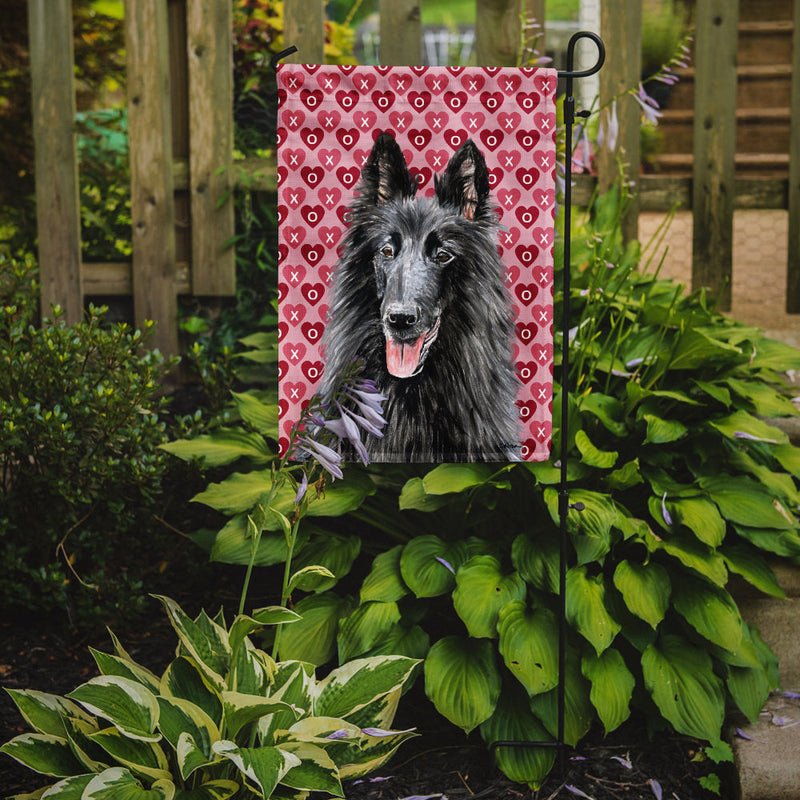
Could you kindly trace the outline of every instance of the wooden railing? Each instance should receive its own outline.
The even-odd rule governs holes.
[[[233,165],[231,0],[126,0],[126,18],[133,238],[133,263],[81,264],[77,159],[75,149],[70,0],[29,0],[40,263],[44,309],[57,302],[72,322],[81,317],[85,295],[133,295],[136,322],[148,318],[158,321],[156,345],[166,353],[178,350],[176,295],[220,296],[234,293],[234,251],[225,245],[234,232],[231,190],[241,175],[251,190],[275,191],[275,161],[253,159]],[[723,291],[723,308],[730,303],[734,208],[789,209],[789,252],[786,309],[800,314],[800,3],[794,4],[791,154],[789,179],[735,179],[733,134],[736,120],[736,46],[738,3],[731,0],[697,0],[694,160],[693,177],[643,176],[628,166],[627,177],[637,188],[637,198],[625,223],[626,236],[636,236],[639,210],[666,210],[678,203],[694,212],[693,284]],[[640,81],[641,0],[602,0],[601,32],[609,55],[600,76],[600,105]],[[476,55],[479,65],[516,64],[521,12],[542,20],[545,0],[476,0]],[[380,0],[381,63],[414,65],[422,62],[420,0]],[[639,109],[632,97],[622,96],[618,104],[620,134],[614,150],[599,153],[598,176],[579,176],[573,198],[585,204],[598,182],[602,189],[618,176],[618,161],[639,165]],[[285,0],[285,40],[299,47],[294,61],[323,62],[324,0]]]

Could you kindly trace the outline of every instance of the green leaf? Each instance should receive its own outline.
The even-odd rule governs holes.
[[[644,538],[650,552],[661,550],[720,586],[724,586],[727,581],[727,570],[721,555],[699,541],[692,535],[674,532],[661,541],[651,534]],[[659,498],[650,498],[658,504],[659,512],[661,502]]]
[[[787,396],[761,380],[746,381],[733,378],[727,378],[725,383],[732,388],[735,394],[751,403],[755,413],[762,417],[796,416],[797,410]]]
[[[761,591],[770,596],[778,598],[786,598],[785,592],[779,584],[774,572],[758,550],[744,543],[728,544],[722,547],[720,551],[729,570],[741,576],[751,584]]]
[[[497,668],[494,646],[489,640],[449,636],[439,640],[432,646],[424,665],[426,694],[441,714],[468,733],[487,719],[494,713],[501,691],[501,679]]]
[[[167,758],[159,745],[152,742],[142,741],[133,739],[121,734],[116,728],[111,727],[92,734],[88,737],[98,745],[116,761],[131,770],[133,774],[143,777],[150,781],[172,779]]]
[[[620,725],[630,716],[630,703],[636,681],[626,665],[622,656],[618,650],[610,648],[598,656],[589,652],[583,657],[581,667],[582,673],[591,683],[590,700],[604,726],[606,736]]]
[[[58,777],[78,775],[85,772],[84,766],[75,758],[68,742],[65,738],[49,734],[31,733],[25,733],[14,738],[0,746],[0,752],[4,753],[34,771],[46,775]]]
[[[581,461],[591,467],[602,469],[610,469],[615,465],[619,455],[618,451],[601,451],[592,443],[588,435],[582,430],[578,430],[575,435],[575,443],[581,455]]]
[[[239,393],[231,392],[238,411],[244,421],[261,434],[277,440],[278,436],[278,405],[262,403],[252,392]]]
[[[424,487],[422,478],[416,477],[407,481],[403,487],[399,500],[399,510],[418,510],[424,512],[430,512],[435,511],[449,504],[452,501],[446,496],[427,494]]]
[[[338,536],[330,534],[315,537],[300,551],[292,564],[297,570],[313,566],[319,566],[329,570],[330,576],[312,574],[304,575],[296,585],[304,591],[312,591],[321,592],[330,589],[342,578],[349,573],[353,563],[361,550],[361,538],[357,536]]]
[[[688,433],[688,428],[682,423],[676,420],[669,420],[661,418],[651,414],[644,414],[642,418],[646,421],[647,429],[646,436],[644,442],[652,444],[666,444],[671,443],[680,439]]]
[[[696,328],[688,328],[681,334],[669,364],[669,370],[689,370],[701,368],[714,361],[725,363],[734,363],[743,357],[740,349],[709,336]]]
[[[606,483],[609,489],[614,490],[622,491],[637,485],[644,481],[640,471],[640,466],[639,457],[627,462],[618,469],[610,473],[606,477]]]
[[[492,556],[475,556],[458,569],[456,577],[456,588],[452,595],[454,609],[466,626],[470,636],[478,638],[495,638],[499,611],[505,604],[513,600],[522,600],[526,593],[526,584],[518,573],[514,572],[508,575],[503,574],[498,560]]]
[[[207,782],[196,788],[187,790],[178,790],[175,796],[174,800],[227,800],[233,797],[240,787],[238,783],[229,780],[221,779]]]
[[[784,372],[791,369],[800,370],[800,359],[797,348],[786,343],[760,336],[749,364],[752,369],[773,370],[777,372]]]
[[[781,430],[740,409],[729,416],[710,421],[709,424],[727,437],[733,439],[742,438],[736,434],[745,434],[750,437],[778,444],[784,444],[788,442],[788,435]]]
[[[362,603],[372,601],[395,602],[408,594],[409,590],[402,579],[400,561],[403,545],[398,545],[374,557],[371,571],[364,580],[361,588],[360,599]]]
[[[134,680],[153,692],[158,691],[159,679],[155,674],[128,658],[107,654],[89,647],[101,673],[105,675],[116,675]]]
[[[741,525],[733,525],[734,529],[738,535],[758,548],[785,557],[795,557],[800,556],[800,537],[794,530],[785,530],[752,528]]]
[[[59,696],[34,690],[5,689],[19,710],[28,725],[38,733],[49,734],[62,738],[65,734],[63,718],[69,716],[89,722],[93,719],[76,703]]]
[[[595,716],[589,697],[590,685],[582,676],[580,668],[580,660],[577,650],[571,649],[567,653],[565,675],[565,699],[564,742],[574,747],[588,731]],[[551,736],[558,736],[558,688],[530,697],[530,707],[533,712],[543,723]]]
[[[703,497],[677,499],[666,503],[668,511],[670,512],[674,522],[684,525],[690,529],[700,541],[712,548],[718,547],[723,541],[726,531],[726,524],[715,504]]]
[[[341,619],[339,626],[338,642],[339,662],[343,663],[357,656],[362,656],[378,644],[399,621],[401,615],[395,602],[376,602],[363,603],[348,616]]]
[[[742,620],[736,605],[726,590],[701,579],[685,574],[673,583],[672,601],[675,608],[690,624],[699,633],[710,641],[727,650],[735,652],[738,648],[742,638]]]
[[[442,463],[424,476],[422,480],[425,492],[430,495],[439,495],[464,491],[475,486],[482,485],[492,476],[493,470],[488,465],[477,463]]]
[[[608,495],[588,490],[572,489],[569,493],[570,509],[568,513],[566,526],[578,555],[579,564],[583,564],[595,561],[601,562],[605,554],[609,552],[611,545],[611,530],[616,522],[618,516],[615,503]],[[544,498],[554,524],[560,525],[558,492],[553,489],[545,489]],[[582,504],[584,509],[573,508],[578,504]]]
[[[785,470],[795,477],[800,477],[800,447],[790,444],[783,444],[785,445],[774,446],[770,449],[773,455]]]
[[[160,448],[186,461],[198,460],[203,467],[211,468],[229,464],[241,458],[247,458],[256,464],[262,464],[274,459],[275,455],[267,445],[262,435],[245,431],[239,428],[231,428],[219,427],[210,434],[199,435],[192,439],[169,442],[159,445]]]
[[[530,696],[550,690],[558,684],[558,624],[552,612],[544,608],[528,609],[523,600],[515,600],[508,603],[500,610],[497,627],[499,638],[498,648],[508,669],[527,691]]]
[[[671,591],[670,575],[664,566],[652,561],[645,565],[623,559],[616,567],[613,578],[614,584],[622,595],[628,609],[655,629],[664,617],[668,608]]]
[[[191,501],[202,503],[228,515],[233,515],[250,510],[269,491],[273,478],[271,470],[257,470],[247,473],[233,473],[220,483],[212,483],[202,492],[193,497]]]
[[[253,558],[254,566],[270,566],[285,561],[288,553],[286,542],[283,534],[263,533],[259,541],[254,556],[253,551],[254,541],[248,529],[248,515],[243,513],[231,518],[216,535],[210,553],[210,560],[230,564],[248,565]],[[309,533],[307,524],[301,527],[301,535]],[[299,542],[297,546],[303,546]]]
[[[558,592],[559,582],[559,545],[555,537],[533,539],[528,534],[520,534],[515,539],[512,545],[511,558],[513,567],[518,571],[525,581],[537,589],[554,594]]]
[[[41,794],[42,790],[33,794],[17,795],[7,798],[7,800],[34,800],[40,797],[46,798],[57,798],[57,800],[81,800],[84,791],[87,786],[95,776],[92,772],[91,774],[87,774],[69,777],[59,781],[46,789],[46,794]]]
[[[605,603],[606,586],[603,574],[590,577],[585,566],[577,566],[568,569],[566,581],[566,616],[569,623],[574,628],[591,643],[599,656],[611,643],[622,626],[610,615]]]
[[[179,743],[182,735],[190,736],[192,748],[198,750],[206,763],[212,759],[211,745],[220,738],[220,731],[212,718],[203,710],[189,701],[180,698],[160,696],[158,700],[160,710],[159,721],[159,728],[166,739],[176,752],[179,750]],[[185,761],[180,764],[181,768],[181,776],[185,781],[192,770],[185,770]]]
[[[726,682],[729,691],[739,709],[754,723],[758,720],[761,711],[773,687],[764,669],[760,667],[744,667],[730,666]]]
[[[380,656],[353,660],[333,670],[317,685],[313,708],[316,715],[350,719],[355,713],[369,706],[376,701],[388,696],[399,698],[399,693],[418,665],[419,661],[401,656]]]
[[[396,654],[420,660],[425,658],[430,648],[430,637],[418,624],[408,628],[402,624],[398,624],[391,627],[372,649],[367,654],[371,656]]]
[[[232,624],[228,634],[229,644],[232,651],[236,651],[247,636],[266,625],[287,624],[297,622],[302,618],[298,613],[282,606],[270,606],[254,610],[252,616],[238,615]]]
[[[480,731],[484,742],[489,746],[499,741],[542,742],[552,741],[552,737],[537,718],[531,712],[524,693],[519,687],[511,684],[504,687],[494,712],[490,718],[481,724]],[[510,780],[527,785],[534,790],[538,789],[554,765],[556,752],[554,748],[501,746],[494,751],[496,764]]]
[[[725,518],[732,522],[753,528],[767,528],[784,529],[797,528],[797,520],[784,508],[781,503],[754,481],[744,476],[719,475],[700,478],[700,484],[707,492]]]
[[[136,740],[155,742],[161,737],[156,730],[159,713],[158,704],[154,695],[140,684],[132,680],[117,676],[105,676],[101,675],[76,688],[67,696],[77,701],[90,713],[108,720],[124,735]]]
[[[126,769],[118,767],[112,767],[95,776],[87,785],[82,796],[81,800],[172,800],[175,793],[175,785],[170,781],[160,780],[155,782],[149,790],[145,789],[139,781]]]
[[[271,797],[273,791],[284,776],[294,767],[299,766],[300,760],[297,756],[275,747],[269,746],[253,748],[239,748],[233,741],[221,740],[214,744],[213,749],[216,754],[228,759],[236,766],[238,770],[260,789],[264,797]]]
[[[419,597],[434,597],[450,591],[455,584],[455,572],[468,557],[466,544],[462,541],[450,544],[432,535],[417,536],[404,547],[400,560],[401,575],[407,586]]]
[[[649,645],[641,657],[645,686],[663,715],[679,733],[697,738],[714,741],[720,738],[720,731],[724,717],[724,694],[721,681],[714,673],[710,656],[704,651],[692,646],[684,639],[676,635],[666,634],[656,643]]]
[[[593,392],[581,398],[580,405],[581,411],[585,411],[593,415],[602,423],[605,428],[615,436],[621,438],[626,437],[627,427],[625,423],[625,414],[623,404],[616,398],[596,392]]]
[[[308,662],[317,665],[321,665],[329,661],[336,653],[336,638],[339,620],[348,610],[347,602],[330,592],[306,597],[295,605],[295,609],[302,619],[282,631],[280,642],[280,656],[282,660],[295,660]]]

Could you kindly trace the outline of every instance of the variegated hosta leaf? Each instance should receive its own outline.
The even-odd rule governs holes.
[[[62,718],[69,716],[91,722],[92,718],[79,706],[72,701],[56,695],[34,690],[5,689],[12,699],[28,725],[37,732],[62,737],[66,734]]]
[[[161,678],[160,694],[165,697],[173,697],[186,700],[200,708],[219,726],[222,720],[222,703],[220,695],[198,668],[194,662],[184,657],[177,657],[167,668]]]
[[[665,567],[653,561],[643,564],[622,559],[616,567],[613,578],[614,585],[621,593],[628,609],[655,629],[664,617],[669,604],[671,585],[669,574]]]
[[[267,695],[274,676],[276,667],[272,658],[265,652],[254,647],[248,638],[235,652],[231,672],[228,677],[228,684],[231,689],[247,694]]]
[[[499,562],[494,556],[479,555],[472,558],[458,569],[456,576],[456,588],[452,595],[454,607],[458,615],[465,624],[470,635],[476,638],[496,638],[498,613],[505,604],[513,600],[523,600],[526,594],[527,586],[518,572],[504,575]]]
[[[284,785],[296,790],[307,791],[322,791],[337,797],[344,797],[337,766],[324,749],[311,743],[294,741],[288,741],[278,745],[280,749],[300,759],[300,764],[290,769],[283,777],[280,782]]]
[[[114,760],[129,768],[133,774],[146,778],[151,781],[163,779],[170,780],[169,764],[163,751],[159,745],[153,742],[136,740],[123,735],[115,728],[111,727],[90,735],[90,739],[105,750]]]
[[[145,789],[140,782],[125,768],[115,767],[106,770],[92,778],[84,790],[81,800],[171,800],[175,797],[176,787],[171,781],[156,781],[149,789]]]
[[[229,645],[234,653],[247,636],[266,625],[272,625],[289,623],[299,621],[302,617],[295,612],[282,606],[273,606],[255,610],[251,616],[245,615],[238,615],[231,626],[228,635]]]
[[[206,782],[195,788],[187,790],[178,790],[175,796],[174,800],[228,800],[234,796],[240,789],[240,784],[230,780],[220,779]]]
[[[425,661],[425,692],[441,714],[468,733],[491,716],[495,709],[501,690],[501,678],[497,666],[494,644],[488,640],[449,636],[438,640],[432,647]]]
[[[159,712],[158,704],[154,695],[139,683],[128,678],[101,675],[80,686],[66,696],[77,701],[89,712],[109,721],[122,733],[128,737],[145,741],[159,741],[160,735],[156,730]]]
[[[59,781],[46,789],[41,795],[40,800],[48,800],[49,797],[55,800],[81,800],[85,788],[95,776],[94,773],[69,777]],[[32,800],[40,795],[36,793],[28,795],[17,795],[7,800],[23,800],[28,797]]]
[[[289,704],[273,698],[227,691],[222,693],[225,724],[225,729],[228,735],[235,737],[244,726],[256,721],[263,717],[280,711],[293,713],[298,717],[300,712],[295,712]]]
[[[522,687],[515,686],[510,682],[504,688],[494,714],[480,726],[481,736],[486,744],[490,746],[495,742],[503,741],[552,742],[553,738],[530,710],[527,697]],[[534,789],[538,789],[542,781],[550,771],[555,759],[555,748],[541,747],[525,747],[501,746],[494,751],[497,765],[507,777],[514,781],[525,784]]]
[[[378,769],[389,760],[403,742],[417,735],[413,730],[397,731],[382,731],[380,735],[369,735],[369,731],[374,729],[366,728],[362,730],[363,737],[360,745],[351,745],[342,754],[334,749],[330,754],[339,767],[339,774],[341,779],[353,779],[362,777]]]
[[[721,681],[714,673],[710,656],[704,651],[692,646],[684,639],[676,635],[667,634],[646,649],[642,656],[642,666],[645,685],[662,714],[679,733],[707,740],[715,740],[719,738],[724,715],[724,693]]]
[[[57,777],[63,777],[84,774],[85,768],[75,757],[66,739],[49,734],[31,733],[26,733],[15,737],[1,746],[0,751],[13,758],[32,770],[42,774]]]
[[[315,715],[346,718],[376,700],[401,689],[420,661],[400,656],[381,656],[354,660],[335,669],[316,685],[313,706]]]
[[[133,680],[140,683],[152,692],[157,694],[159,687],[159,678],[149,670],[128,658],[107,654],[89,647],[101,673],[105,675],[115,675]]]
[[[313,665],[297,661],[278,662],[276,673],[270,695],[272,699],[284,702],[294,710],[278,711],[258,721],[258,732],[261,743],[275,744],[274,735],[276,731],[289,729],[297,720],[297,715],[310,713],[313,689],[316,684]]]
[[[172,625],[186,653],[194,660],[212,684],[220,691],[225,685],[224,676],[230,668],[231,651],[226,630],[202,614],[196,621],[189,618],[175,601],[163,596],[157,596],[167,611]]]
[[[531,696],[549,690],[558,684],[558,627],[554,615],[548,609],[528,609],[521,599],[509,603],[500,610],[497,628],[499,635],[498,648],[508,668]]]
[[[211,747],[214,742],[220,739],[220,732],[214,721],[199,706],[180,698],[162,696],[158,698],[160,710],[159,728],[167,741],[178,753],[182,736],[188,736],[192,740],[183,744],[184,759],[180,759],[182,776],[185,780],[191,772],[199,766],[198,757],[194,751],[198,751],[206,763],[213,759]],[[187,753],[191,753],[191,770],[184,772]]]
[[[96,757],[102,755],[91,741],[90,736],[98,731],[99,727],[95,719],[91,722],[67,716],[64,720],[66,733],[73,752],[84,767],[83,772],[97,773],[108,767],[107,763],[99,761]]]
[[[222,740],[215,743],[213,747],[215,753],[230,760],[244,776],[262,792],[264,797],[270,797],[275,788],[288,771],[301,763],[297,756],[272,746],[249,748],[238,748],[234,742],[226,740]]]
[[[595,708],[607,734],[619,727],[630,715],[630,703],[635,683],[635,678],[628,669],[618,649],[609,648],[600,655],[588,653],[583,657],[581,666],[583,675],[591,682],[590,700]]]
[[[568,622],[592,644],[598,654],[608,647],[622,626],[610,615],[605,603],[606,587],[602,573],[593,577],[588,575],[586,566],[576,566],[568,570],[566,581],[566,614]]]

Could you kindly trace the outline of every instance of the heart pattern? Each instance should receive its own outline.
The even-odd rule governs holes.
[[[278,168],[280,293],[279,298],[279,396],[281,445],[285,448],[290,430],[313,395],[325,367],[320,345],[329,303],[327,294],[348,220],[347,206],[360,179],[360,172],[379,130],[391,131],[403,150],[422,195],[433,195],[435,175],[441,174],[454,151],[470,137],[482,151],[489,170],[491,191],[499,219],[498,250],[506,268],[506,286],[515,311],[514,363],[521,384],[516,404],[520,414],[522,458],[531,461],[549,459],[551,434],[553,353],[552,327],[553,257],[555,201],[555,106],[556,72],[550,69],[328,66],[279,64]]]

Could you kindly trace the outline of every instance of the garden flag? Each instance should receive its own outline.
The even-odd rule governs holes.
[[[383,436],[366,435],[364,445],[373,461],[426,462],[539,460],[549,458],[552,414],[552,301],[556,147],[555,70],[530,68],[318,66],[281,64],[278,69],[279,359],[280,444],[285,452],[291,431],[312,396],[330,403],[354,368],[382,394]],[[350,414],[370,417],[360,394],[349,393]]]

